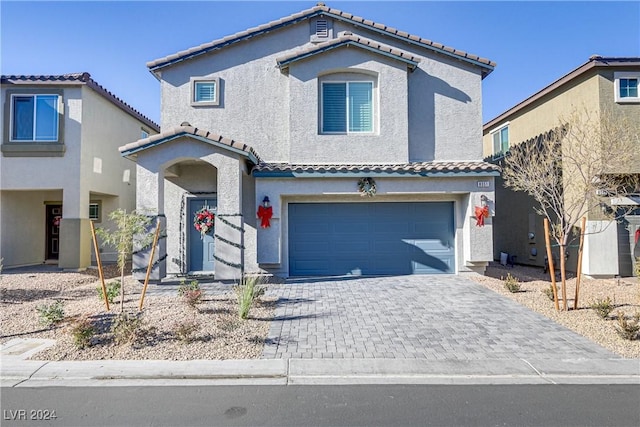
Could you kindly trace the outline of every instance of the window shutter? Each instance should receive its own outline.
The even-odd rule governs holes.
[[[324,83],[322,86],[322,132],[346,132],[346,84],[342,83]]]
[[[349,132],[373,132],[373,112],[372,89],[372,84],[368,82],[354,82],[349,84]]]

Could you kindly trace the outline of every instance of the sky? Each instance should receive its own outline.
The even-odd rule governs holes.
[[[60,1],[16,1],[0,0],[0,70],[3,75],[46,75],[89,72],[94,80],[156,123],[160,123],[160,84],[145,66],[147,62],[313,7],[317,1]],[[640,1],[558,1],[552,2],[530,1],[324,1],[325,5],[497,62],[496,69],[483,80],[483,122],[487,122],[586,62],[594,54],[613,57],[640,57]]]

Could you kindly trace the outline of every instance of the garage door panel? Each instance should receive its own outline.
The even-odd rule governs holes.
[[[453,216],[453,202],[424,203],[363,203],[289,204],[289,247],[290,275],[339,275],[352,274],[375,275],[445,273],[453,273],[455,266]]]

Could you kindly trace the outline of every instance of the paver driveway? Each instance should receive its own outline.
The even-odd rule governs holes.
[[[458,359],[462,360],[540,358],[563,359],[590,358],[597,359],[620,358],[615,354],[538,314],[464,277],[452,275],[433,275],[343,279],[290,280],[282,285],[271,285],[269,294],[280,298],[262,358],[385,358]]]

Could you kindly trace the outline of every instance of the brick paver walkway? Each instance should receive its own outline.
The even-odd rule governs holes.
[[[449,275],[405,276],[375,278],[291,280],[282,285],[271,285],[268,294],[279,298],[276,314],[263,354],[263,358],[401,358],[478,360],[483,359],[525,359],[530,357],[560,359],[591,358],[619,358],[615,354],[540,315],[461,276]]]

